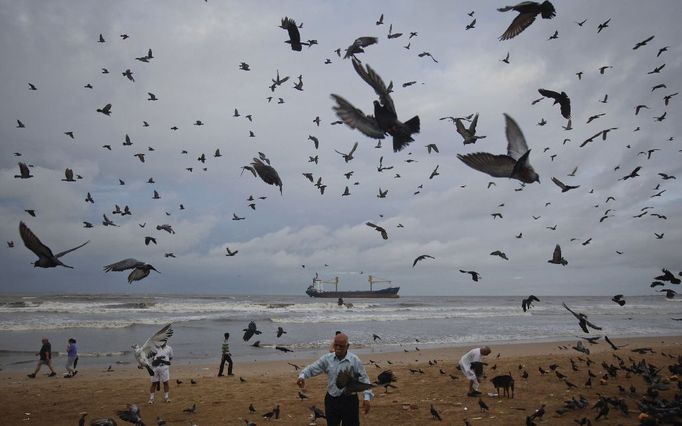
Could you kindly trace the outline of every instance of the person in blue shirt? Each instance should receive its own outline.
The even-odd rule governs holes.
[[[359,406],[357,394],[344,394],[343,389],[339,389],[336,385],[337,374],[341,371],[352,370],[355,376],[359,376],[358,382],[370,384],[371,382],[361,361],[355,354],[348,352],[349,345],[348,336],[341,332],[334,337],[334,352],[325,354],[316,361],[303,369],[298,378],[297,383],[300,388],[304,388],[306,379],[313,377],[322,373],[327,373],[328,377],[327,393],[325,397],[325,411],[328,426],[350,426],[359,425]],[[363,410],[366,415],[370,409],[370,400],[374,397],[371,390],[364,391]]]

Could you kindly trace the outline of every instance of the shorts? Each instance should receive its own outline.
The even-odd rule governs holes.
[[[73,370],[75,369],[75,365],[74,365],[77,358],[78,357],[69,357],[67,358],[66,369],[69,370]]]
[[[169,369],[170,370],[168,366],[158,366],[160,367],[155,367],[153,368],[154,374],[151,378],[151,382],[153,383],[160,382],[168,382],[170,377],[169,373]]]

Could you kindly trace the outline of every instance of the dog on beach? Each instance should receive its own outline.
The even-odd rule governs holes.
[[[495,377],[491,380],[497,392],[499,398],[500,394],[499,389],[502,388],[505,397],[510,397],[510,388],[511,390],[511,398],[515,397],[514,396],[514,380],[510,373],[507,375],[501,375]]]

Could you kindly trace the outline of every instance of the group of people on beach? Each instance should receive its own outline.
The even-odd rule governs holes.
[[[57,375],[52,365],[52,353],[51,344],[46,336],[42,340],[42,345],[39,351],[35,355],[40,357],[36,365],[34,372],[27,375],[30,378],[35,378],[37,373],[39,372],[43,365],[46,365],[50,371],[49,377],[53,377]],[[76,375],[78,371],[76,369],[78,361],[78,354],[77,343],[74,338],[69,338],[66,349],[67,358],[65,378],[70,378]]]
[[[358,356],[348,351],[350,345],[348,336],[338,330],[328,351],[316,361],[302,369],[295,382],[301,389],[305,389],[305,380],[326,372],[328,377],[327,391],[325,397],[325,412],[328,425],[359,425],[359,402],[357,393],[348,393],[337,387],[337,377],[342,371],[351,372],[360,384],[372,385],[363,363]],[[165,402],[170,402],[169,391],[170,366],[173,358],[173,349],[165,341],[157,349],[152,359],[151,384],[148,403],[153,405],[155,392],[160,390],[161,383],[163,383]],[[479,381],[483,374],[482,357],[491,354],[491,349],[487,346],[471,349],[458,360],[460,369],[468,381],[468,397],[481,396]],[[52,356],[51,345],[47,337],[43,337],[40,351],[36,355],[40,357],[35,369],[28,377],[34,378],[44,364],[50,369],[50,377],[57,376],[51,364]],[[78,352],[75,338],[70,338],[66,349],[67,357],[65,379],[77,375]],[[224,333],[224,340],[221,347],[221,360],[218,376],[222,378],[225,364],[228,364],[227,376],[233,376],[233,364],[229,344],[230,333]],[[375,397],[369,388],[363,391],[362,411],[366,414],[370,411],[370,401]]]

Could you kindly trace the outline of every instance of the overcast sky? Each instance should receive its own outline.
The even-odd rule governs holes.
[[[0,292],[302,294],[316,272],[326,280],[338,275],[344,289],[365,289],[367,274],[393,280],[403,295],[519,295],[656,294],[648,286],[663,267],[682,271],[682,138],[679,118],[682,95],[662,100],[682,88],[680,52],[682,1],[554,1],[557,14],[553,20],[538,19],[514,40],[498,41],[517,13],[496,11],[505,1],[343,1],[92,1],[0,0],[0,235],[16,245],[2,248]],[[377,36],[379,41],[357,57],[394,85],[393,99],[401,121],[420,115],[421,131],[404,151],[392,153],[390,137],[377,149],[375,140],[336,121],[331,92],[342,96],[369,115],[376,94],[334,50],[344,50],[358,36]],[[455,155],[479,151],[505,154],[504,112],[517,120],[531,150],[530,159],[542,182],[520,187],[519,181],[493,178],[464,165]],[[62,258],[72,268],[34,269],[35,256],[23,245],[17,229],[21,220],[55,253],[89,240],[89,245]],[[125,273],[103,273],[102,266],[131,256],[152,264],[161,272],[129,286]],[[283,179],[283,194],[240,168],[263,151]],[[480,113],[477,134],[488,137],[465,147],[448,117]],[[567,92],[572,104],[572,131],[548,98],[532,106],[540,88]],[[319,42],[296,53],[285,43],[287,32],[277,27],[286,15],[303,25],[300,38]],[[547,264],[556,243],[561,244],[568,266]],[[15,179],[19,160],[31,164],[32,179]],[[328,185],[323,196],[302,174],[307,171]],[[579,147],[588,137],[613,126],[607,138]],[[67,166],[83,178],[74,183],[60,181]],[[364,224],[369,220],[388,229],[388,241]],[[272,92],[269,87],[277,71],[290,79]],[[335,150],[347,152],[358,141],[354,159],[347,164]],[[581,187],[562,194],[551,178]],[[477,270],[483,278],[476,284],[458,269]],[[115,204],[131,208],[131,216],[112,215]],[[435,256],[412,267],[414,257],[424,254]],[[151,48],[154,56],[147,64],[137,60]],[[120,227],[102,227],[104,213]],[[95,111],[111,102],[110,118]],[[619,181],[640,165],[639,177]],[[651,36],[656,38],[635,51],[634,44]],[[489,254],[497,249],[506,253],[509,261]],[[155,228],[170,223],[176,235]],[[437,144],[440,153],[427,153],[427,144]],[[145,236],[154,236],[159,244],[144,245]],[[387,39],[390,24],[401,37]],[[292,88],[300,74],[304,91]],[[597,25],[609,19],[609,26],[598,34]],[[381,157],[390,170],[376,171]],[[134,82],[121,75],[127,68],[133,72]],[[250,194],[256,199],[256,211],[248,207]],[[251,71],[239,70],[240,61],[250,64]],[[656,148],[649,159],[638,152]],[[240,253],[226,258],[225,247]],[[320,140],[317,151],[308,135]],[[678,176],[665,181],[657,173]],[[635,116],[635,105],[648,105]],[[589,116],[605,113],[587,125]],[[436,165],[440,175],[428,179]],[[133,145],[121,145],[128,134]],[[95,203],[83,201],[89,191]],[[384,25],[374,24],[383,12]],[[647,74],[664,63],[660,73]],[[318,165],[307,161],[318,154]],[[348,185],[351,196],[340,196]],[[159,100],[147,101],[149,91]],[[634,218],[647,205],[646,215]],[[389,193],[378,199],[379,188]],[[232,221],[233,213],[246,220]],[[475,28],[464,29],[475,18]],[[144,163],[134,156],[144,152]]]

